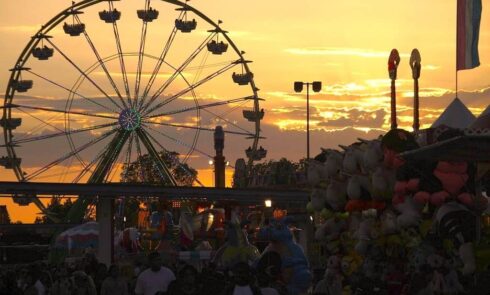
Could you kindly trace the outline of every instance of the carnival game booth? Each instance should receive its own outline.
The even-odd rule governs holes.
[[[420,147],[412,133],[399,129],[393,129],[380,138],[373,140],[361,140],[351,145],[342,147],[343,151],[326,150],[309,165],[308,180],[313,189],[307,209],[316,224],[315,238],[323,256],[313,262],[325,268],[324,282],[329,294],[340,294],[357,290],[363,294],[371,294],[376,291],[391,294],[400,294],[404,288],[411,294],[426,292],[430,294],[453,294],[467,290],[478,290],[488,274],[490,262],[490,245],[488,235],[487,198],[483,191],[490,161],[490,137],[483,135],[466,135],[462,130],[448,129],[442,132],[431,145]]]

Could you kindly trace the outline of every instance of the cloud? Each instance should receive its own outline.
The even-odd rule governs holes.
[[[320,55],[327,56],[350,56],[368,58],[387,58],[390,56],[390,52],[386,51],[380,51],[367,49],[355,48],[328,47],[327,47],[314,47],[310,48],[288,48],[283,51],[295,55],[309,55],[316,56]],[[407,53],[401,53],[400,56],[405,57],[411,56]]]
[[[422,68],[422,70],[430,70],[428,71],[436,70],[440,69],[440,66],[434,65],[423,65]]]
[[[419,89],[419,97],[440,97],[448,93],[449,93],[453,92],[449,89],[443,88],[421,88],[423,89]],[[412,91],[402,92],[402,97],[409,97],[413,98],[414,94],[414,92]]]
[[[360,109],[352,109],[343,114],[346,115],[336,119],[326,120],[317,124],[317,126],[320,126],[328,128],[349,127],[355,127],[378,128],[382,128],[385,121],[385,117],[387,113],[384,109],[379,109],[373,112],[358,110]]]

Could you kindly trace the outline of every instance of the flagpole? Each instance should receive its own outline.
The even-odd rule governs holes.
[[[456,99],[458,96],[458,4],[459,0],[456,0],[456,34],[455,53],[455,91]]]

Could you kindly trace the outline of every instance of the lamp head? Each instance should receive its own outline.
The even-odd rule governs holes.
[[[294,91],[298,93],[301,92],[302,92],[303,88],[303,82],[299,82],[297,81],[295,82],[294,83]]]
[[[312,84],[312,88],[314,92],[320,92],[322,88],[322,85],[321,81],[314,81]]]

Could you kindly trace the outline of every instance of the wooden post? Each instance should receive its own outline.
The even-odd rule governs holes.
[[[99,262],[106,264],[108,267],[113,261],[113,257],[114,249],[113,245],[114,237],[114,199],[110,198],[99,198],[98,203],[96,209],[96,219],[98,223],[99,227],[98,250],[97,255]]]

